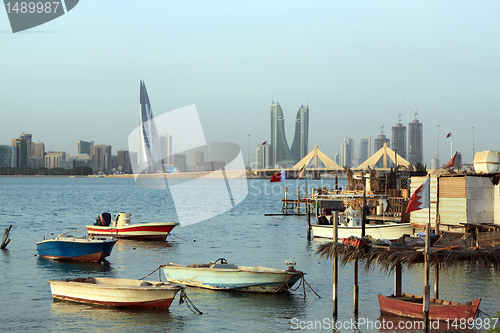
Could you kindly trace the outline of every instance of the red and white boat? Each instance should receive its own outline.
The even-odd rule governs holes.
[[[152,223],[145,223],[131,224],[131,213],[120,213],[113,222],[110,213],[104,213],[99,216],[94,225],[86,225],[89,234],[96,235],[109,236],[111,235],[118,238],[138,240],[151,240],[164,241],[172,229],[180,223],[174,222]]]
[[[423,319],[423,297],[405,293],[400,296],[388,296],[378,295],[381,314],[382,313],[417,319]],[[475,318],[481,299],[479,298],[466,303],[461,303],[436,299],[430,299],[429,316],[429,320],[442,320],[465,319],[471,319]]]
[[[168,309],[176,294],[187,287],[183,285],[165,282],[123,279],[93,277],[70,280],[50,280],[51,289],[54,300],[61,300],[89,304],[113,307],[128,307],[139,308]]]

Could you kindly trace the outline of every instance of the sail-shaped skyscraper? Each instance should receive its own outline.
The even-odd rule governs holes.
[[[308,154],[308,140],[309,110],[307,102],[305,105],[301,105],[297,113],[296,120],[296,124],[294,138],[291,149],[291,153],[296,162],[300,161],[303,158]]]
[[[145,84],[141,79],[140,84],[140,131],[141,143],[139,149],[139,165],[143,166],[147,166],[147,172],[152,173],[159,171],[163,172],[161,157],[161,149],[157,130],[154,122],[154,118]]]
[[[271,162],[272,160],[271,166],[280,168],[282,167],[293,166],[294,162],[294,158],[293,158],[288,145],[285,134],[283,113],[280,105],[276,102],[272,101],[271,108]]]

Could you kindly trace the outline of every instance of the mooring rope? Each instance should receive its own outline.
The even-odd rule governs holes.
[[[203,314],[192,302],[188,297],[183,289],[181,289],[180,293],[180,297],[179,304],[183,304],[186,300],[186,304],[190,310],[194,313]]]
[[[157,271],[162,267],[160,266],[153,271],[147,275],[142,278],[138,279],[141,280],[142,280],[146,278],[151,275]],[[159,278],[160,282],[162,281],[161,278],[161,271],[159,271]]]
[[[300,281],[298,286],[294,289],[291,288],[288,283],[287,274],[288,271],[284,271],[286,287],[287,287],[287,290],[294,291],[298,290],[300,287],[301,285],[303,288],[304,298],[306,297],[306,293],[305,286],[306,284],[313,292],[319,298],[321,298],[307,282],[305,279],[304,275],[306,275],[304,273],[300,271],[295,271],[298,272],[300,275]]]
[[[490,318],[493,317],[489,315],[480,309],[478,308],[477,312],[476,317],[481,314],[482,314]]]

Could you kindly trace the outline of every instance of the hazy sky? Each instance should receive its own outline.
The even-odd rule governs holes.
[[[402,122],[406,125],[415,117],[402,101],[418,112],[417,118],[424,126],[424,161],[430,168],[430,161],[437,156],[438,124],[441,162],[450,159],[450,140],[444,137],[453,129],[453,149],[462,151],[464,164],[472,161],[473,126],[476,151],[500,150],[499,112],[500,106],[500,1],[170,1],[82,0],[75,8],[60,18],[24,32],[12,34],[6,12],[0,13],[0,113],[0,144],[9,144],[24,131],[32,134],[34,142],[45,142],[46,149],[76,153],[78,139],[112,145],[114,155],[118,149],[127,149],[127,137],[139,122],[139,80],[145,80],[154,114],[158,115],[191,104],[196,105],[207,140],[232,142],[239,145],[246,160],[249,134],[251,155],[255,154],[255,146],[270,138],[270,106],[272,98],[281,104],[284,113],[288,144],[292,144],[296,112],[301,104],[310,103],[309,150],[315,145],[332,158],[339,151],[343,137],[354,138],[357,158],[359,138],[370,136],[375,139],[381,130],[371,123],[385,124],[385,135],[392,137],[391,127],[397,123],[395,111],[402,114]]]

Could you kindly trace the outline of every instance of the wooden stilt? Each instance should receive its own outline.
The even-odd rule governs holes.
[[[402,296],[402,267],[400,262],[399,264],[397,264],[395,271],[395,279],[394,292],[394,296]]]
[[[337,317],[338,311],[338,257],[336,254],[333,258],[333,317]],[[336,243],[338,242],[338,229],[336,221],[337,221],[338,213],[337,211],[334,211],[334,215],[333,232],[333,242]]]
[[[354,262],[354,296],[353,294],[354,300],[354,315],[357,315],[359,307],[358,308],[359,294],[358,275],[358,259],[355,259]]]
[[[10,240],[8,237],[11,229],[12,227],[12,225],[10,225],[9,228],[5,229],[5,230],[2,242],[0,246],[0,249],[5,249],[8,244],[9,244]]]

